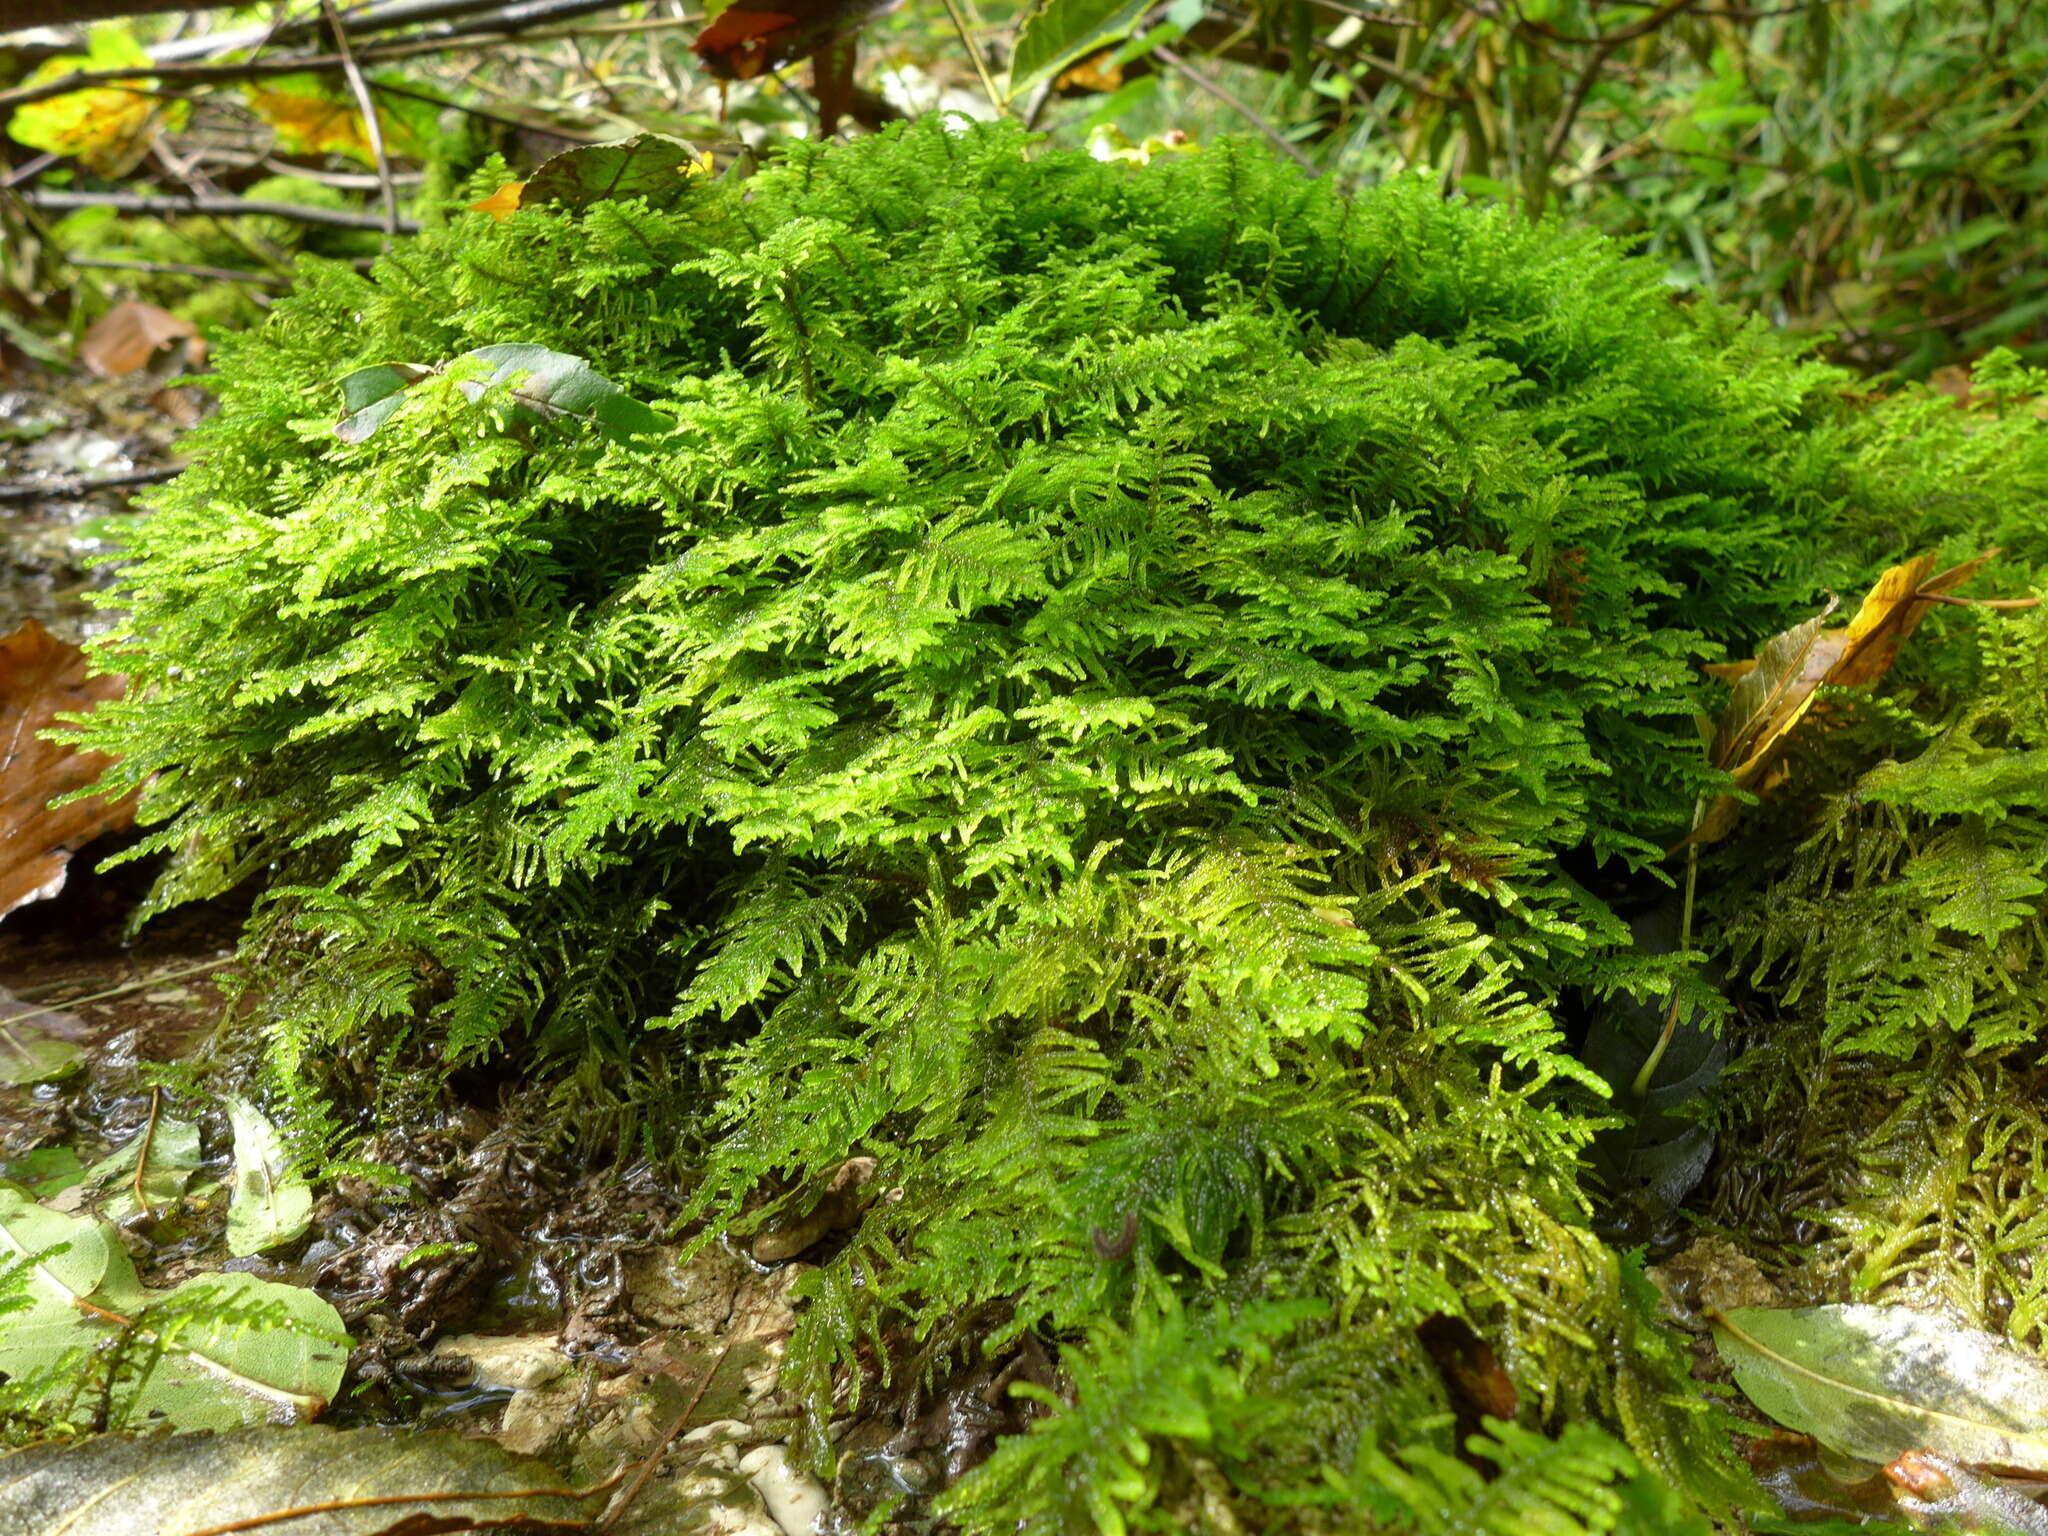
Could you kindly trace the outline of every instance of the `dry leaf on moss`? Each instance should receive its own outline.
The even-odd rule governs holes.
[[[322,92],[251,86],[246,93],[251,111],[277,131],[279,148],[289,154],[345,153],[367,161],[374,158],[364,119],[354,103]]]
[[[1995,548],[1941,572],[1935,573],[1933,550],[1884,571],[1846,626],[1828,631],[1821,627],[1840,602],[1833,597],[1819,615],[1772,638],[1755,659],[1707,667],[1707,672],[1734,684],[1708,748],[1712,764],[1732,774],[1737,788],[1761,795],[1782,777],[1782,762],[1791,734],[1808,713],[1821,686],[1856,687],[1873,685],[1891,669],[1902,647],[1934,605],[1971,578],[2000,552]],[[1691,834],[1678,845],[1714,842],[1727,835],[1739,816],[1742,802],[1730,794],[1710,801]],[[1987,604],[1998,607],[2032,606],[2032,600]]]
[[[80,358],[99,377],[118,377],[146,367],[161,349],[182,344],[189,364],[196,368],[204,363],[207,347],[194,324],[151,304],[130,300],[116,305],[88,330],[79,347]]]
[[[84,654],[31,619],[0,642],[0,834],[0,917],[30,902],[56,895],[63,887],[71,854],[102,833],[129,825],[134,814],[133,796],[116,802],[91,797],[52,808],[49,801],[94,782],[111,759],[41,738],[62,713],[86,710],[125,691],[125,679],[109,675],[89,676]]]

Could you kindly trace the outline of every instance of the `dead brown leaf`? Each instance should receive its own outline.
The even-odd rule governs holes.
[[[188,364],[196,368],[204,363],[207,348],[195,325],[156,306],[131,299],[116,305],[89,329],[79,346],[80,357],[97,376],[116,377],[146,367],[161,349],[182,344]]]
[[[1710,762],[1733,775],[1737,788],[1761,795],[1783,777],[1783,761],[1792,732],[1807,716],[1821,686],[1868,687],[1891,669],[1904,643],[1938,601],[1962,601],[1948,596],[1999,553],[1995,548],[1937,574],[1933,550],[1886,570],[1871,588],[1847,626],[1827,631],[1821,627],[1840,602],[1833,597],[1817,616],[1772,638],[1752,661],[1712,665],[1704,670],[1734,684],[1709,746]],[[1741,801],[1721,795],[1706,806],[1691,834],[1678,845],[1715,842],[1729,833],[1740,814]],[[1985,603],[1996,609],[2032,605],[2032,600]]]
[[[101,834],[131,824],[135,798],[113,802],[91,797],[51,809],[51,799],[93,783],[112,759],[41,738],[62,713],[86,710],[125,691],[125,679],[111,675],[89,676],[86,660],[79,648],[53,636],[30,619],[0,642],[0,835],[0,918],[28,903],[56,895],[64,885],[71,854]]]

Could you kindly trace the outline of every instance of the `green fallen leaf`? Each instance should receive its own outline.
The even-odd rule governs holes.
[[[139,1306],[143,1294],[132,1264],[110,1228],[94,1218],[57,1213],[37,1204],[19,1187],[0,1186],[0,1259],[30,1260],[27,1281],[28,1307],[0,1314],[0,1374],[19,1381],[59,1369],[69,1357],[112,1332],[112,1326],[94,1322],[96,1314],[124,1318]]]
[[[495,365],[495,372],[482,381],[464,380],[457,385],[473,400],[495,385],[509,383],[514,401],[549,418],[567,416],[590,423],[612,437],[659,436],[673,431],[676,423],[626,394],[616,384],[596,373],[583,358],[528,344],[500,344],[477,349],[467,355]]]
[[[310,1290],[228,1273],[200,1275],[169,1291],[145,1292],[111,1228],[96,1219],[57,1212],[35,1204],[18,1187],[0,1186],[0,1259],[28,1260],[28,1307],[0,1314],[0,1373],[21,1382],[63,1374],[79,1356],[127,1336],[124,1362],[146,1374],[125,1378],[112,1403],[120,1422],[162,1421],[183,1429],[225,1429],[247,1424],[307,1419],[320,1413],[339,1389],[350,1343],[336,1310]]]
[[[12,1161],[0,1166],[0,1179],[21,1185],[30,1195],[39,1200],[49,1198],[81,1183],[85,1176],[84,1167],[74,1148],[66,1146],[37,1148]]]
[[[112,1308],[135,1300],[141,1292],[131,1262],[108,1226],[93,1218],[64,1214],[39,1205],[20,1187],[0,1185],[0,1258],[30,1260],[29,1288],[32,1295],[75,1309],[78,1302],[91,1300]],[[0,1321],[0,1355],[4,1355],[12,1329],[10,1321]],[[8,1369],[0,1359],[0,1370]]]
[[[233,1133],[235,1167],[227,1234],[229,1251],[236,1256],[248,1256],[288,1243],[303,1234],[310,1222],[314,1192],[293,1170],[277,1128],[252,1106],[239,1098],[226,1101]]]
[[[474,1529],[500,1526],[585,1529],[603,1508],[603,1494],[564,1490],[561,1475],[541,1462],[515,1457],[490,1441],[409,1428],[258,1427],[220,1434],[159,1436],[102,1435],[71,1443],[46,1443],[9,1453],[0,1487],[0,1529],[36,1536],[61,1531],[67,1536],[133,1536],[275,1522],[289,1509],[334,1505],[276,1526],[283,1532],[317,1529],[332,1536],[371,1536],[399,1529]]]
[[[90,1199],[103,1217],[117,1222],[138,1210],[136,1168],[147,1142],[147,1156],[140,1181],[143,1198],[157,1214],[178,1201],[200,1160],[200,1136],[197,1124],[164,1116],[87,1171],[75,1190],[57,1202],[57,1209],[74,1210]]]
[[[1717,1344],[1746,1396],[1769,1417],[1843,1454],[1882,1464],[1919,1447],[1962,1462],[2048,1472],[2048,1364],[2022,1354],[1994,1334],[1958,1327],[1912,1309],[1849,1305],[1790,1309],[1742,1308],[1711,1314]]]
[[[0,1023],[0,1085],[25,1085],[59,1079],[80,1070],[84,1062],[84,1052],[73,1043],[28,1026],[7,1026]]]
[[[398,409],[409,386],[430,375],[432,370],[418,365],[402,363],[375,364],[352,371],[340,380],[346,415],[335,427],[335,434],[345,443],[355,444],[366,440]]]
[[[612,438],[662,436],[674,432],[677,423],[625,393],[618,385],[596,373],[585,359],[527,343],[490,345],[462,355],[493,366],[490,375],[458,379],[458,388],[474,402],[498,385],[510,385],[509,396],[517,404],[549,419],[567,417],[587,423]],[[379,364],[353,371],[341,378],[345,414],[334,430],[337,437],[350,445],[366,441],[396,412],[408,387],[441,370],[414,364]]]
[[[259,1422],[303,1421],[317,1416],[339,1391],[351,1343],[336,1310],[310,1289],[268,1282],[240,1272],[196,1276],[170,1292],[153,1295],[137,1326],[138,1342],[161,1351],[128,1412],[127,1423],[141,1423],[158,1416],[180,1429],[227,1429]]]
[[[547,159],[525,183],[519,197],[520,208],[552,203],[578,209],[606,199],[638,196],[658,208],[680,201],[705,173],[698,151],[690,142],[664,134],[648,132],[615,141],[578,146]]]

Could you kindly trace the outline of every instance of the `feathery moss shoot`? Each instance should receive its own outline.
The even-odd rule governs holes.
[[[314,1104],[326,1062],[507,1057],[538,1074],[602,1058],[616,1083],[659,1063],[705,1217],[749,1230],[768,1188],[805,1201],[847,1156],[878,1158],[877,1199],[845,1246],[808,1275],[788,1369],[814,1403],[813,1453],[888,1340],[997,1359],[1035,1333],[1064,1371],[1059,1404],[943,1497],[967,1531],[1189,1530],[1227,1506],[1246,1529],[1424,1529],[1480,1486],[1417,1325],[1442,1313],[1494,1346],[1523,1422],[1492,1426],[1477,1453],[1559,1529],[1693,1531],[1760,1498],[1661,1325],[1639,1260],[1602,1240],[1583,1159],[1612,1103],[1571,1043],[1578,998],[1666,995],[1680,960],[1636,954],[1609,900],[1626,887],[1646,905],[1710,775],[1693,718],[1721,704],[1699,662],[1740,655],[1914,547],[2003,542],[2006,589],[2048,560],[2040,423],[1913,395],[1884,402],[1595,236],[1442,199],[1422,181],[1345,197],[1243,142],[1139,168],[1035,151],[1017,128],[925,122],[842,148],[794,144],[776,167],[659,210],[634,200],[455,217],[360,273],[322,265],[259,333],[220,351],[223,410],[126,555],[123,626],[99,655],[137,684],[89,728],[172,858],[159,903],[265,880],[251,934],[278,1076]],[[529,409],[469,351],[516,342],[578,357],[674,427],[621,433]],[[336,437],[344,374],[392,361],[434,366],[360,442]],[[1928,718],[1974,686],[1973,614],[1929,622]],[[2032,721],[1980,720],[1973,753],[2046,749]],[[1763,815],[1732,869],[1769,870],[1794,841]],[[2025,828],[1930,803],[2019,853]],[[1887,718],[1910,758],[1930,735],[1904,707]],[[2008,890],[2038,934],[2040,882]]]

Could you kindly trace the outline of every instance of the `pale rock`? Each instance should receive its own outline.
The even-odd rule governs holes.
[[[474,1370],[469,1384],[479,1389],[525,1391],[543,1386],[568,1373],[572,1364],[559,1348],[556,1333],[505,1336],[463,1335],[438,1340],[433,1353],[437,1357],[467,1357]]]
[[[769,1513],[785,1536],[816,1536],[828,1507],[826,1492],[819,1483],[790,1465],[787,1450],[781,1445],[766,1445],[753,1450],[740,1459],[738,1467],[759,1494]]]

